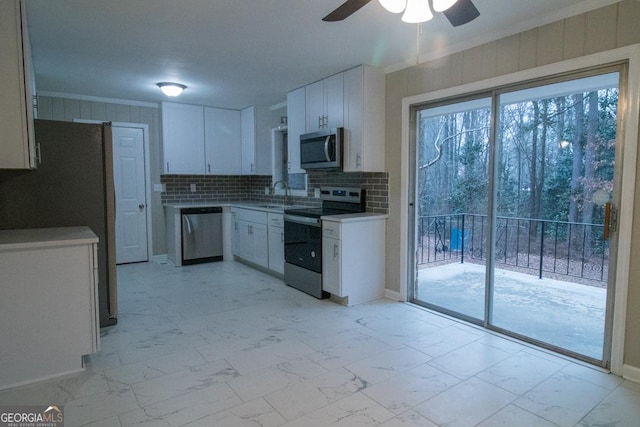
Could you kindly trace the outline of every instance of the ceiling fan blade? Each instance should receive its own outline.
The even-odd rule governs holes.
[[[322,19],[323,21],[330,22],[340,21],[345,19],[371,1],[372,0],[348,0],[344,2],[344,3]]]
[[[465,24],[477,18],[480,14],[479,10],[474,5],[471,0],[458,0],[455,4],[448,9],[443,12],[446,17],[454,27],[457,27]]]

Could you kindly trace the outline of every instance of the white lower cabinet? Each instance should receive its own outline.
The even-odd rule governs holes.
[[[284,275],[284,225],[283,214],[274,213],[252,209],[233,207],[231,211],[232,223],[232,253],[237,258],[268,269]]]
[[[236,209],[237,217],[234,223],[234,245],[238,245],[235,253],[238,257],[262,267],[268,268],[268,244],[267,221],[267,212],[248,209]]]
[[[346,305],[352,305],[384,297],[385,281],[385,215],[372,215],[346,220],[323,218],[322,258],[323,266],[322,282],[324,291],[329,292],[333,296],[341,298]]]
[[[283,214],[278,214],[268,213],[268,237],[269,269],[284,275],[284,229]]]

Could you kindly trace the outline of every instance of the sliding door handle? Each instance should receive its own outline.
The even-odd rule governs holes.
[[[603,240],[608,240],[610,237],[612,231],[617,231],[617,211],[611,202],[605,204],[605,216],[604,221]]]

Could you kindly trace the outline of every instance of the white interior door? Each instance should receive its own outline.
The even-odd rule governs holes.
[[[145,177],[144,130],[139,128],[114,127],[112,129],[114,169],[114,178],[116,198],[116,260],[117,264],[148,261],[147,238],[147,205],[145,189]]]

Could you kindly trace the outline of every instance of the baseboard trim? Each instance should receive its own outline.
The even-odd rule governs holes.
[[[158,255],[154,255],[151,257],[151,261],[162,264],[167,263],[168,263],[168,258],[167,254],[160,254]]]
[[[79,368],[71,370],[54,374],[49,375],[31,379],[11,384],[4,384],[0,385],[0,391],[6,390],[12,388],[26,386],[45,381],[62,378],[68,376],[75,375],[85,371],[84,367]]]
[[[638,367],[633,366],[625,364],[624,364],[622,368],[622,377],[625,379],[635,382],[640,383],[640,368]]]
[[[384,294],[385,298],[395,301],[404,302],[402,298],[400,293],[398,292],[387,289],[386,288]]]

